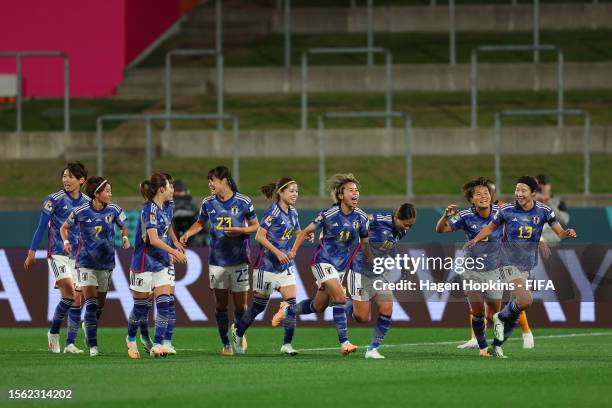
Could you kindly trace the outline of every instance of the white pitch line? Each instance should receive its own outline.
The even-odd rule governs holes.
[[[457,341],[427,342],[413,343],[391,344],[383,344],[379,347],[386,348],[409,347],[427,346],[450,345],[464,343],[466,340],[461,340]],[[534,338],[538,339],[570,338],[575,337],[604,336],[612,336],[612,332],[589,332],[587,333],[575,333],[555,335],[547,335],[537,336]],[[327,347],[323,348],[317,348],[299,349],[300,352],[321,351],[333,351],[338,350],[338,347]],[[194,351],[198,352],[205,351],[212,351],[209,349],[186,349],[178,348],[177,351]],[[512,338],[508,341],[522,341],[522,338]],[[369,345],[364,345],[359,347],[365,348]]]

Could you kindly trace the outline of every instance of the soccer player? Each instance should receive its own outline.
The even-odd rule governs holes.
[[[211,224],[211,237],[209,257],[209,279],[210,287],[214,292],[216,305],[215,316],[222,344],[222,355],[231,356],[233,352],[228,334],[228,307],[230,291],[233,295],[234,307],[234,322],[240,321],[247,308],[247,296],[249,288],[248,266],[250,262],[249,257],[249,235],[255,233],[259,226],[252,202],[250,198],[238,192],[238,188],[228,168],[224,166],[219,166],[210,170],[208,174],[208,182],[212,195],[203,200],[198,219],[180,238],[181,244],[186,245],[189,238],[202,230],[209,220]],[[242,350],[246,350],[246,337],[243,337]]]
[[[347,283],[348,291],[352,300],[347,302],[347,315],[354,318],[357,322],[366,323],[370,321],[371,301],[376,300],[378,316],[372,340],[365,353],[365,359],[381,359],[386,358],[377,351],[390,327],[393,304],[393,296],[391,290],[384,287],[377,289],[377,285],[388,283],[387,274],[375,274],[372,263],[367,261],[368,259],[394,257],[397,252],[396,245],[416,222],[416,212],[414,206],[409,203],[405,203],[390,213],[374,214],[369,217],[368,237],[372,253],[367,255],[361,249],[352,264],[347,277]]]
[[[447,233],[459,230],[465,232],[466,242],[475,237],[480,230],[490,223],[499,209],[497,205],[492,203],[491,182],[482,176],[464,184],[462,188],[466,200],[471,204],[470,208],[457,212],[456,205],[449,205],[435,227],[437,233]],[[465,251],[465,259],[472,259],[472,263],[481,269],[466,270],[462,276],[465,282],[485,284],[497,284],[499,280],[497,271],[502,233],[502,229],[497,229],[483,242]],[[494,290],[478,291],[472,290],[466,292],[471,314],[471,325],[477,347],[481,356],[490,356],[485,331],[487,320],[492,322],[492,316],[500,310],[503,290]],[[461,348],[471,348],[463,344]],[[480,259],[479,264],[474,261]]]
[[[60,327],[64,319],[68,313],[68,334],[64,353],[83,353],[74,345],[78,330],[81,314],[81,296],[75,285],[76,280],[74,264],[74,257],[77,247],[79,232],[78,226],[73,226],[69,231],[68,239],[74,250],[68,257],[63,250],[63,241],[60,235],[60,228],[74,208],[90,201],[89,197],[83,195],[80,191],[87,178],[87,170],[81,162],[69,162],[63,170],[61,176],[63,188],[58,192],[48,195],[44,202],[41,212],[39,223],[28,252],[24,265],[25,271],[31,271],[36,261],[35,252],[45,231],[49,227],[48,242],[48,259],[49,271],[53,274],[56,284],[60,291],[61,299],[56,307],[50,329],[47,334],[49,352],[60,353],[59,333]]]
[[[499,358],[505,358],[502,345],[511,335],[517,323],[521,311],[530,307],[532,303],[532,297],[526,285],[526,280],[530,279],[532,270],[538,262],[538,245],[544,224],[548,223],[560,239],[575,238],[577,233],[572,229],[564,229],[555,218],[554,212],[548,207],[534,199],[538,186],[537,182],[532,176],[522,176],[517,181],[515,189],[515,202],[503,205],[488,225],[481,229],[477,236],[466,243],[464,247],[469,248],[488,237],[501,225],[505,226],[502,246],[500,276],[503,280],[513,286],[512,294],[513,298],[500,312],[493,315],[494,333],[494,338],[493,346],[489,348],[490,353]]]
[[[76,257],[76,269],[77,279],[85,300],[85,324],[87,344],[90,350],[90,356],[98,356],[97,332],[98,320],[104,306],[112,272],[115,266],[115,225],[121,229],[124,249],[129,248],[128,230],[125,224],[126,216],[122,209],[110,201],[112,197],[112,188],[109,181],[100,177],[94,177],[87,180],[85,187],[85,192],[92,200],[74,209],[60,229],[60,233],[64,243],[64,252],[71,255],[73,249],[69,239],[70,228],[75,225],[79,226],[80,236]]]
[[[321,211],[314,221],[299,233],[290,252],[290,258],[294,258],[298,250],[308,235],[320,229],[321,233],[311,266],[311,270],[317,282],[318,290],[314,298],[303,300],[299,304],[283,307],[275,314],[272,324],[277,326],[282,319],[292,318],[296,315],[315,313],[322,313],[330,303],[333,309],[333,316],[337,330],[341,354],[346,355],[356,352],[357,347],[349,342],[347,326],[347,318],[345,310],[345,292],[341,282],[353,259],[362,245],[368,254],[368,217],[362,210],[357,207],[359,196],[359,184],[356,178],[351,174],[335,174],[329,181],[329,187],[334,204],[331,208]]]
[[[172,186],[163,174],[155,173],[148,180],[144,180],[140,185],[140,191],[145,200],[137,227],[135,241],[130,270],[130,287],[134,300],[134,306],[128,320],[128,335],[126,339],[129,357],[134,358],[140,357],[135,339],[136,334],[143,318],[148,309],[148,299],[152,291],[157,309],[155,320],[155,335],[149,354],[154,357],[165,356],[169,353],[162,345],[167,329],[170,317],[169,312],[170,295],[172,291],[172,281],[174,277],[170,256],[177,263],[187,263],[185,254],[171,246],[170,233],[171,220],[166,209],[166,204],[172,197]]]
[[[242,318],[231,327],[233,348],[238,353],[244,353],[242,346],[242,339],[245,332],[259,314],[265,310],[271,293],[276,290],[280,292],[283,298],[282,306],[296,305],[296,282],[295,277],[297,270],[291,254],[292,238],[301,230],[295,205],[298,195],[298,186],[295,180],[289,177],[282,177],[276,182],[262,186],[260,190],[266,199],[274,201],[264,214],[255,238],[260,245],[260,252],[253,271],[254,296],[252,303]],[[295,329],[296,319],[294,315],[286,317],[283,321],[285,331],[281,353],[293,356],[298,354],[291,344]]]

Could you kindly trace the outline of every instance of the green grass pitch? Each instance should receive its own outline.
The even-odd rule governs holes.
[[[138,360],[128,359],[124,343],[125,329],[101,329],[98,336],[101,353],[96,359],[87,355],[53,355],[46,351],[46,329],[0,329],[0,378],[1,402],[11,405],[113,407],[171,407],[190,406],[213,407],[286,407],[328,405],[354,407],[371,406],[393,407],[414,406],[441,407],[474,405],[547,407],[570,406],[609,406],[612,394],[612,356],[610,345],[612,330],[598,329],[534,329],[536,349],[523,351],[518,333],[504,346],[508,359],[480,358],[475,350],[458,350],[455,346],[469,336],[468,328],[448,329],[433,328],[421,329],[392,327],[381,350],[386,360],[364,360],[363,354],[373,328],[352,326],[348,329],[353,342],[361,346],[357,353],[347,357],[339,356],[334,328],[298,328],[293,345],[302,351],[296,358],[278,354],[283,330],[255,327],[248,331],[249,349],[245,356],[221,357],[217,331],[213,328],[178,328],[173,341],[179,352],[176,356],[155,359],[144,355]],[[8,389],[73,389],[72,402],[26,401],[7,401]],[[81,332],[77,344],[82,345]]]

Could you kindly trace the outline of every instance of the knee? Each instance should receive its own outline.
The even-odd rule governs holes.
[[[378,307],[378,314],[380,315],[391,316],[392,314],[392,303],[388,303],[390,304],[383,304]]]
[[[353,315],[356,321],[360,323],[368,323],[370,320],[370,318],[369,314],[359,314],[353,313]]]

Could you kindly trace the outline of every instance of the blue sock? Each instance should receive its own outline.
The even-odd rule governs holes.
[[[59,330],[61,325],[62,324],[67,313],[74,301],[73,299],[66,298],[62,298],[56,307],[50,329],[50,334],[59,334]]]
[[[300,302],[294,306],[288,308],[293,308],[295,315],[305,315],[314,313],[314,311],[312,307],[312,300],[310,299],[305,299]]]
[[[513,299],[507,303],[505,307],[499,312],[498,316],[501,321],[504,322],[504,341],[500,341],[494,338],[493,345],[496,346],[501,346],[507,339],[511,335],[513,330],[517,323],[520,315],[521,310],[518,306],[515,299]]]
[[[141,317],[139,321],[138,326],[140,330],[141,336],[146,339],[150,339],[149,330],[149,315],[150,311],[153,306],[153,301],[154,300],[150,299],[145,300],[146,304]]]
[[[345,305],[345,312],[348,320],[349,319],[354,319],[353,310],[353,303],[351,299],[347,299]]]
[[[473,315],[471,323],[473,331],[479,347],[481,349],[487,348],[488,345],[486,337],[485,328],[485,320],[484,316]]]
[[[104,307],[101,307],[99,305],[96,311],[96,318],[99,322],[99,320],[103,312]]]
[[[498,315],[499,319],[505,323],[509,323],[511,324],[518,320],[521,312],[521,310],[518,306],[515,299],[513,299],[507,303],[505,307],[500,311]]]
[[[67,326],[68,332],[67,334],[66,345],[73,344],[75,343],[76,338],[78,334],[79,326],[81,318],[81,312],[82,310],[81,305],[76,306],[72,305],[68,313],[68,319]]]
[[[246,308],[245,310],[240,309],[236,306],[234,306],[234,323],[236,324],[241,320],[243,316],[246,312]]]
[[[148,316],[148,299],[138,299],[134,298],[134,305],[129,317],[128,322],[128,338],[130,341],[134,341],[140,324],[141,319],[145,318],[145,316]]]
[[[236,321],[235,328],[236,326],[236,334],[240,337],[242,337],[255,318],[262,312],[264,311],[266,307],[268,302],[268,298],[263,298],[255,296],[252,303],[248,308],[246,312],[242,315],[241,319]]]
[[[370,345],[368,348],[369,350],[374,349],[379,347],[387,333],[391,323],[391,315],[385,315],[379,314],[375,327],[374,334]]]
[[[155,298],[155,302],[157,310],[157,313],[155,319],[155,325],[154,344],[161,344],[164,338],[164,336],[168,327],[169,315],[169,295],[160,295]]]
[[[174,329],[176,325],[176,318],[175,299],[173,295],[170,295],[169,308],[169,316],[168,327],[164,336],[164,341],[171,342]]]
[[[98,306],[98,302],[96,297],[92,297],[85,301],[85,313],[84,318],[88,344],[89,347],[93,347],[97,346],[97,322],[96,313]]]
[[[215,317],[217,324],[218,329],[221,340],[224,346],[229,346],[230,342],[229,343],[228,330],[228,313],[226,309],[222,311],[217,309],[215,311]]]
[[[335,302],[332,303],[333,311],[333,318],[335,322],[337,330],[339,342],[342,344],[348,340],[347,318],[345,311],[345,303],[343,302],[341,303]]]
[[[290,298],[285,301],[290,304],[287,309],[286,316],[283,320],[284,331],[284,335],[283,344],[291,344],[294,334],[296,325],[296,315],[294,309],[296,305],[296,298]]]

